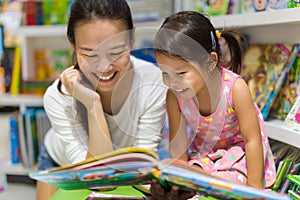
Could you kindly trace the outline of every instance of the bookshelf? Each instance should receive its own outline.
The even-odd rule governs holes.
[[[0,106],[10,106],[19,107],[19,110],[22,111],[29,107],[42,107],[43,105],[43,101],[42,96],[24,95],[17,95],[4,94],[0,95]]]
[[[251,43],[276,43],[280,42],[285,43],[300,43],[300,38],[298,34],[295,34],[300,32],[300,8],[290,8],[288,9],[276,10],[268,11],[247,13],[239,14],[235,14],[219,16],[214,16],[210,17],[212,23],[216,28],[221,29],[227,27],[233,27],[239,29],[240,32],[249,36],[250,40],[248,41]],[[283,121],[279,120],[270,120],[265,122],[265,128],[269,137],[287,144],[300,148],[300,133],[295,131],[289,130],[283,127]],[[184,7],[181,0],[175,0],[175,11],[180,11]]]
[[[292,9],[288,9],[260,12],[252,13],[238,14],[223,16],[219,16],[211,17],[212,22],[216,28],[230,27],[234,27],[238,28],[241,32],[250,36],[250,43],[275,43],[279,42],[300,43],[300,38],[296,33],[300,31],[300,8],[294,8]],[[279,120],[271,120],[265,122],[265,127],[269,137],[271,138],[299,148],[300,148],[300,133],[295,131],[289,130],[283,127],[283,121]]]
[[[216,28],[231,27],[239,28],[241,32],[250,36],[250,43],[270,43],[283,42],[300,43],[300,38],[298,34],[300,31],[300,8],[290,9],[240,14],[235,14],[223,16],[215,16],[210,18]],[[21,38],[22,52],[22,61],[23,79],[30,79],[33,74],[33,49],[47,46],[55,48],[70,48],[69,44],[66,37],[66,25],[55,25],[53,26],[22,26],[15,34],[22,36]],[[283,122],[279,120],[273,120],[271,121],[266,121],[265,127],[269,137],[293,146],[300,148],[300,133],[286,129],[282,126]],[[21,110],[30,107],[42,106],[42,97],[38,96],[24,95],[14,95],[4,94],[0,96],[0,106],[19,106]],[[136,45],[137,47],[144,37],[154,37],[154,34],[161,22],[150,22],[136,23],[137,27],[136,36]],[[14,169],[11,171],[19,171],[19,167],[18,169]],[[21,168],[21,173],[24,173]]]
[[[300,38],[296,33],[300,33],[300,8],[295,8],[291,9],[285,9],[281,10],[229,15],[223,16],[214,16],[210,18],[216,28],[231,27],[239,28],[241,32],[250,36],[250,43],[270,43],[283,42],[300,43]],[[56,25],[54,26],[26,26],[20,28],[17,34],[22,36],[22,61],[23,79],[30,79],[33,73],[32,68],[33,58],[32,54],[34,49],[48,44],[54,47],[64,47],[68,48],[68,42],[65,34],[66,32],[66,25]],[[294,146],[300,149],[300,133],[288,130],[282,127],[282,121],[267,121],[265,125],[270,138],[275,139]],[[24,98],[23,96],[11,97],[8,95],[0,96],[0,105],[10,105],[12,104],[19,105],[24,108],[33,104],[37,104],[42,102],[41,97],[33,97],[34,101],[30,96]],[[155,32],[159,26],[161,22],[145,22],[141,23],[137,23],[137,29],[136,33],[137,37],[137,43],[142,40],[141,36],[153,37]]]
[[[300,8],[289,8],[291,9],[286,9],[270,11],[251,13],[239,14],[235,14],[223,16],[215,16],[210,18],[215,27],[221,29],[224,27],[235,27],[239,29],[243,34],[249,35],[250,43],[276,43],[280,42],[293,43],[300,43],[299,35],[295,34],[300,31]],[[289,130],[283,127],[283,121],[279,120],[271,120],[265,122],[265,128],[269,137],[271,138],[299,148],[300,148],[300,133],[295,131]]]

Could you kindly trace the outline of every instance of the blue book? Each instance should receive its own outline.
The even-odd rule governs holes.
[[[17,164],[20,162],[20,158],[19,155],[20,155],[19,151],[19,147],[18,130],[18,112],[14,112],[9,118],[10,131],[10,135],[11,153],[11,163],[13,164]]]

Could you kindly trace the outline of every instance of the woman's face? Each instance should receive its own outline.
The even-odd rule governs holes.
[[[194,63],[185,61],[180,59],[167,56],[163,54],[157,53],[156,56],[156,60],[162,73],[164,84],[168,86],[169,88],[185,98],[192,98],[198,94],[206,85],[203,79],[199,70],[197,70],[198,66]]]
[[[81,23],[76,26],[75,33],[75,42],[74,49],[76,53],[78,64],[81,70],[88,80],[91,82],[98,92],[109,92],[113,90],[119,80],[124,76],[131,66],[130,59],[130,43],[128,35],[130,33],[124,27],[120,21],[116,20],[111,20],[97,19],[87,23]]]

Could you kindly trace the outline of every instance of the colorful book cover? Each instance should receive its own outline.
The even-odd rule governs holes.
[[[121,186],[149,184],[152,179],[156,178],[163,186],[168,187],[176,185],[183,189],[194,191],[204,195],[225,199],[244,199],[259,198],[277,200],[287,200],[290,198],[286,195],[250,187],[244,185],[231,183],[208,174],[204,172],[198,167],[188,165],[187,163],[179,160],[170,159],[158,160],[158,155],[152,151],[146,149],[134,147],[130,147],[107,153],[101,156],[84,161],[73,165],[55,168],[49,170],[37,172],[31,172],[28,176],[39,181],[46,182],[59,188],[67,190],[84,189],[94,189]]]
[[[278,94],[278,92],[282,85],[285,77],[291,67],[297,56],[299,50],[299,46],[290,44],[251,44],[246,50],[244,54],[241,75],[245,80],[248,84],[251,94],[254,100],[262,112],[264,119],[266,120],[269,114],[270,109],[273,105],[274,101]]]
[[[209,5],[207,10],[207,14],[208,16],[221,15],[226,15],[228,12],[230,0],[216,0],[212,1],[209,1]]]
[[[289,179],[288,180],[288,176],[295,175],[299,174],[300,170],[300,163],[298,163],[294,165],[293,166],[289,173],[286,177],[284,181],[280,190],[280,193],[287,193],[291,186],[291,183]]]
[[[278,171],[277,174],[275,182],[272,188],[273,191],[279,191],[286,177],[289,173],[291,169],[294,164],[293,160],[289,159],[285,159],[287,160],[284,160],[280,168],[280,169],[276,170]]]
[[[300,130],[300,96],[299,94],[294,104],[287,115],[284,121],[283,126],[284,127],[290,130],[296,131],[299,132]]]
[[[274,85],[274,87],[270,94],[265,106],[262,110],[262,114],[265,120],[268,117],[269,113],[270,110],[273,105],[274,101],[276,98],[278,94],[280,89],[282,86],[284,82],[284,80],[291,68],[298,55],[298,53],[300,49],[300,44],[295,44],[297,45],[293,45],[293,48],[290,53],[282,71],[281,72]]]
[[[290,70],[286,75],[285,79],[283,82],[282,86],[279,91],[277,97],[275,98],[273,106],[271,107],[269,116],[272,118],[283,120],[285,119],[291,108],[294,104],[296,100],[296,99],[300,92],[298,87],[300,80],[300,55],[298,52],[298,55],[292,66]]]
[[[68,16],[69,0],[54,0],[56,1],[50,0],[43,0],[42,3],[43,17],[43,21],[45,25],[64,24],[68,23],[67,22]]]

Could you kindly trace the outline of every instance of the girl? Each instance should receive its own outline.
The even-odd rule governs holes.
[[[96,156],[115,149],[134,146],[147,148],[156,151],[161,138],[161,132],[165,119],[165,108],[164,110],[166,88],[163,84],[159,69],[151,63],[138,59],[130,55],[130,51],[133,45],[134,37],[134,28],[129,7],[126,0],[75,0],[72,5],[67,30],[67,36],[74,52],[74,66],[65,69],[60,76],[47,90],[44,96],[44,106],[51,122],[52,128],[45,137],[43,149],[39,156],[38,169],[42,170],[53,167],[67,165],[79,162],[91,157]],[[38,183],[37,199],[47,199],[56,189],[43,183]]]
[[[160,28],[155,38],[155,56],[161,70],[164,82],[169,88],[167,95],[167,107],[170,135],[170,157],[185,160],[190,164],[199,166],[206,172],[232,182],[244,184],[257,188],[270,188],[275,180],[276,174],[273,156],[271,151],[260,111],[253,101],[246,83],[238,74],[241,64],[242,52],[235,32],[226,29],[221,33],[217,31],[206,17],[199,13],[191,11],[184,11],[172,15],[166,19]],[[151,186],[152,195],[158,199],[165,199],[167,193],[155,182]],[[222,56],[219,42],[220,38],[225,39],[230,50],[230,59],[220,59]],[[178,193],[178,188],[168,194],[175,198],[174,194]],[[191,127],[191,134],[186,134],[187,126]]]

